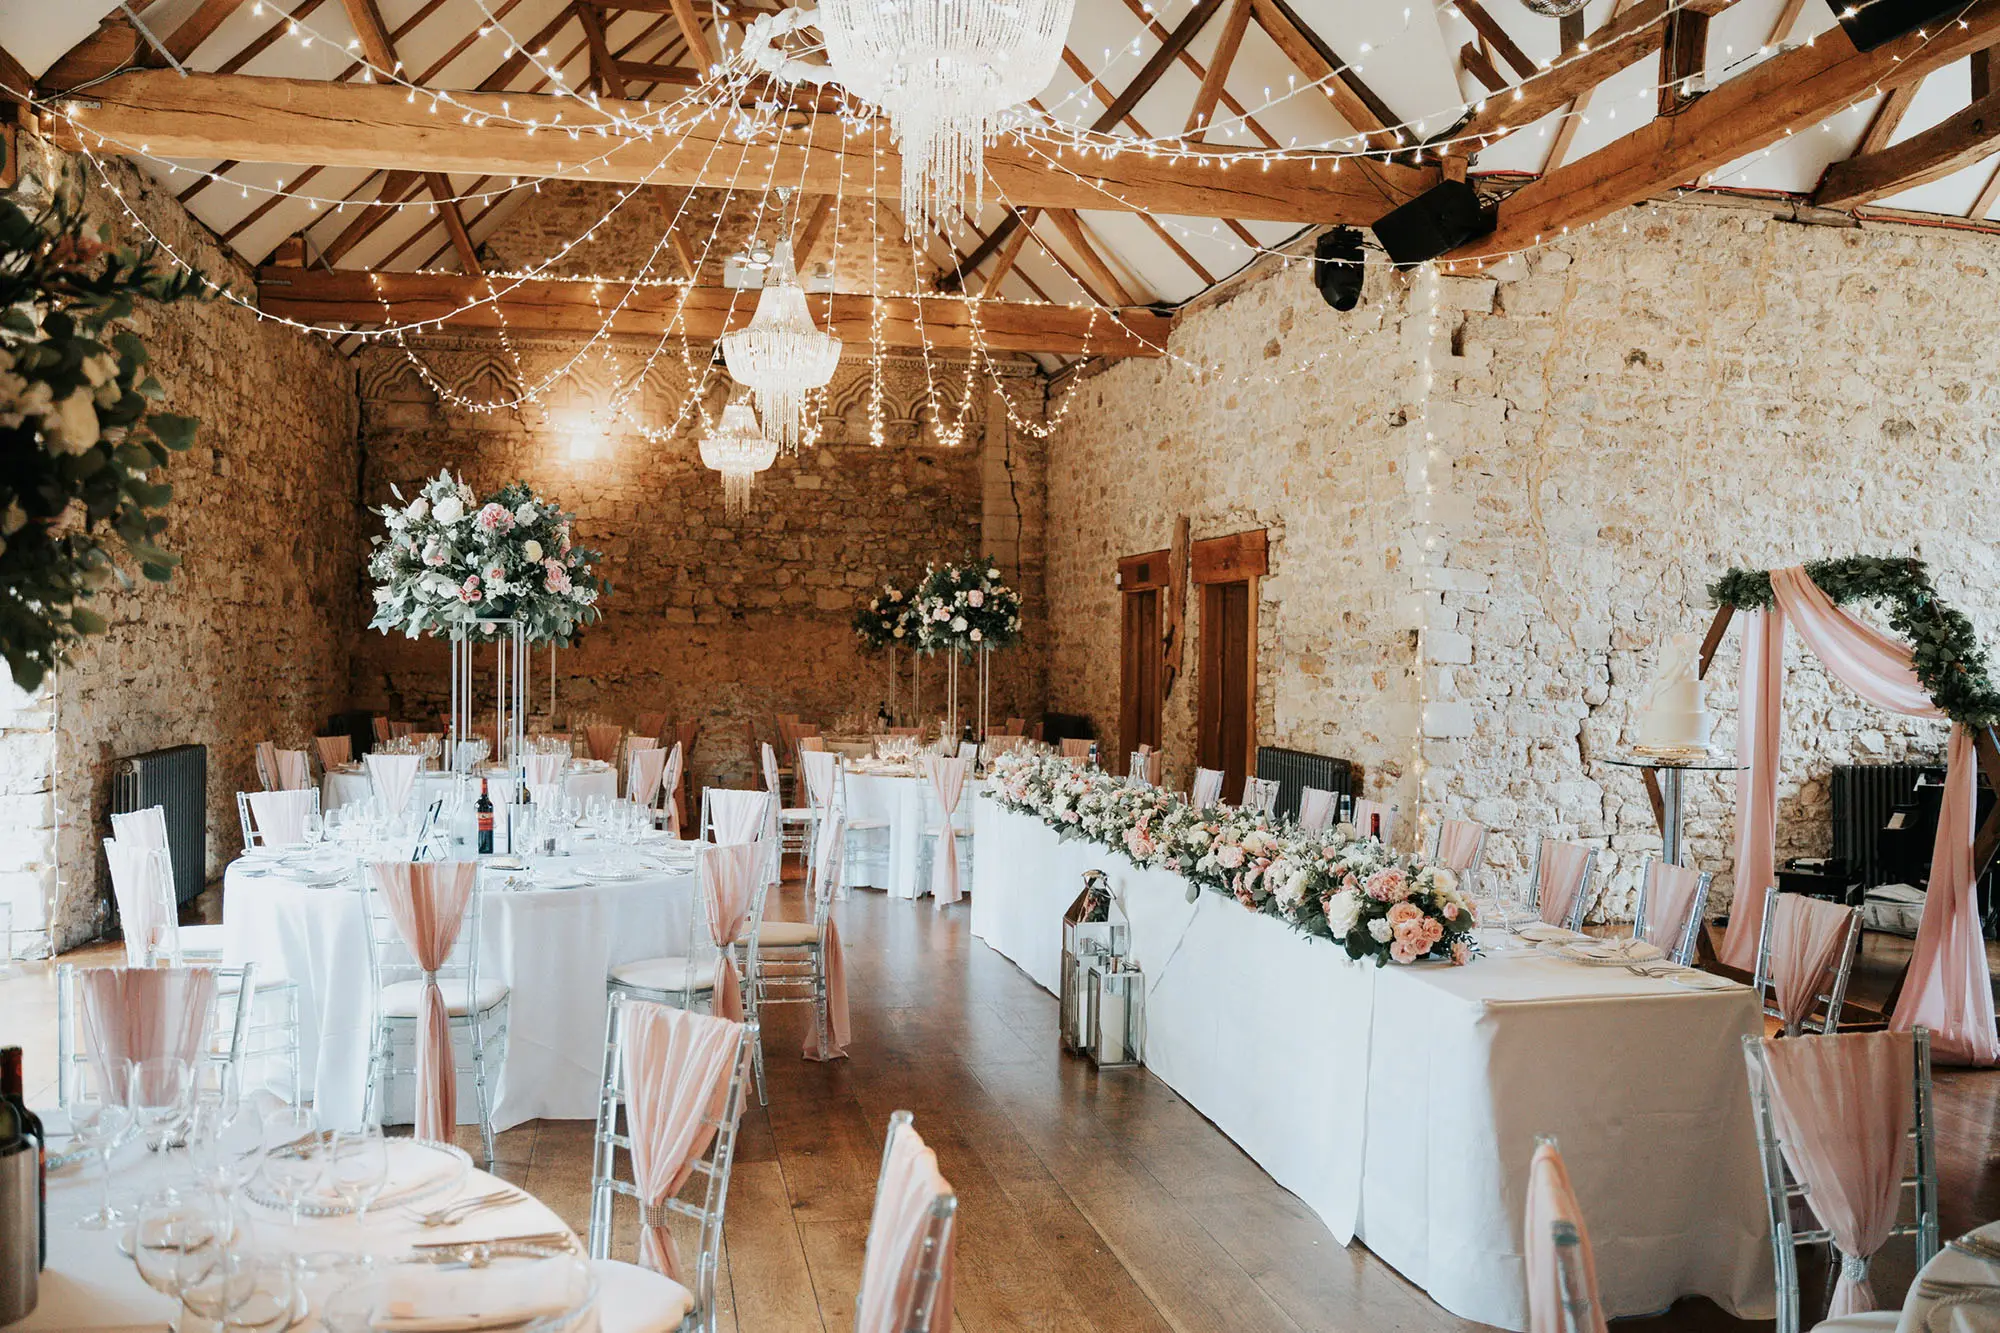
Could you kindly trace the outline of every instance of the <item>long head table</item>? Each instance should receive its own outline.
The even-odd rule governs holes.
[[[1043,821],[976,800],[972,931],[1048,989],[1057,991],[1063,915],[1092,867],[1107,872],[1131,926],[1131,951],[1145,975],[1144,1062],[1317,1213],[1342,1244],[1356,1237],[1455,1315],[1518,1330],[1527,1326],[1521,1223],[1534,1135],[1557,1135],[1591,1232],[1607,1314],[1656,1312],[1683,1296],[1704,1295],[1746,1319],[1772,1316],[1770,1249],[1740,1038],[1762,1030],[1758,1007],[1747,987],[1710,992],[1526,953],[1477,959],[1471,964],[1376,968],[1204,889],[1190,905],[1187,879],[1170,872],[1138,869],[1122,855],[1083,841],[1063,841]]]

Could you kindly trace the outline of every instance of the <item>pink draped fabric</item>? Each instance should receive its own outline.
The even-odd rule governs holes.
[[[1331,791],[1309,787],[1302,788],[1297,822],[1304,831],[1323,831],[1331,825],[1337,796]]]
[[[371,718],[371,729],[376,742],[388,741],[391,737],[391,728],[389,720],[385,717],[376,716]]]
[[[419,1138],[450,1142],[456,1123],[456,1086],[447,1005],[435,975],[447,960],[459,936],[476,881],[477,863],[467,862],[384,862],[371,865],[374,883],[402,939],[425,976],[416,1058],[416,1132]]]
[[[307,753],[302,750],[276,750],[275,755],[277,789],[291,791],[306,789],[311,786],[310,769]]]
[[[1569,1326],[1563,1311],[1563,1285],[1557,1260],[1558,1248],[1553,1240],[1555,1224],[1566,1222],[1574,1227],[1578,1238],[1576,1256],[1582,1267],[1583,1283],[1592,1308],[1588,1328],[1601,1331],[1607,1327],[1600,1303],[1592,1246],[1562,1159],[1554,1144],[1546,1141],[1537,1146],[1530,1169],[1524,1227],[1524,1244],[1529,1305],[1529,1333],[1567,1333]]]
[[[591,759],[608,762],[616,759],[619,745],[623,737],[623,728],[617,724],[590,724],[585,727],[586,743]]]
[[[261,788],[265,790],[275,790],[279,787],[276,743],[267,741],[256,743],[254,757],[256,774]]]
[[[768,813],[775,799],[763,792],[738,789],[708,789],[707,796],[713,836],[717,844],[745,844],[755,842],[768,834]]]
[[[352,762],[352,741],[349,736],[316,736],[315,741],[323,768],[332,769]]]
[[[1655,859],[1649,863],[1645,918],[1638,931],[1641,938],[1670,953],[1678,948],[1687,928],[1689,916],[1694,909],[1694,898],[1700,883],[1701,871],[1690,867],[1670,865]]]
[[[1206,769],[1197,767],[1190,794],[1191,803],[1198,809],[1205,809],[1217,802],[1220,798],[1223,774],[1220,770]]]
[[[939,1200],[952,1197],[952,1189],[939,1170],[935,1156],[912,1126],[905,1124],[893,1129],[869,1226],[855,1325],[856,1333],[898,1333],[915,1326],[911,1307],[924,1238]],[[926,1328],[944,1333],[953,1328],[953,1275],[956,1234],[955,1226],[944,1237],[942,1252],[935,1259],[940,1272]]]
[[[1820,994],[1828,991],[1841,956],[1856,909],[1795,894],[1780,894],[1772,910],[1771,937],[1771,977],[1777,1005],[1788,1033],[1795,1034],[1814,1008]]]
[[[124,940],[128,966],[141,967],[158,965],[162,960],[178,962],[179,954],[177,901],[172,879],[171,866],[165,847],[149,847],[136,837],[117,837],[103,841]]]
[[[247,797],[254,831],[265,846],[297,844],[305,841],[308,815],[314,809],[318,793],[309,788],[302,791],[273,791],[249,793]]]
[[[1060,753],[1062,758],[1074,760],[1088,758],[1092,744],[1088,739],[1065,738],[1060,743]]]
[[[680,825],[679,794],[683,761],[683,745],[677,740],[668,753],[660,781],[661,787],[666,794],[665,807],[666,826],[672,837],[679,838],[681,831]]]
[[[633,730],[635,737],[641,738],[649,743],[656,744],[663,738],[667,725],[666,713],[661,712],[641,712],[634,717]]]
[[[804,778],[812,805],[824,813],[830,808],[834,793],[837,755],[821,750],[802,750],[801,761]]]
[[[1548,924],[1567,925],[1579,895],[1584,892],[1591,856],[1595,849],[1587,845],[1547,838],[1540,843],[1538,895],[1540,920]]]
[[[802,1052],[807,1059],[826,1060],[845,1057],[850,1038],[850,1021],[844,958],[836,921],[832,914],[832,903],[844,861],[845,820],[831,816],[822,823],[815,856],[815,869],[818,879],[815,888],[816,912],[825,916],[821,963],[827,983],[826,1009],[816,1044],[814,1032],[808,1031]]]
[[[715,942],[721,950],[715,985],[715,1012],[724,1018],[740,1022],[744,1013],[742,995],[732,958],[734,946],[741,940],[750,917],[756,886],[764,868],[764,847],[758,842],[718,845],[702,850],[699,877]]]
[[[166,1056],[192,1062],[203,1053],[211,1027],[217,979],[208,968],[105,968],[81,970],[76,974],[83,1022],[85,1053],[97,1075],[100,1088],[122,1098],[125,1088],[119,1071],[128,1063]]]
[[[1380,815],[1380,839],[1385,844],[1391,843],[1394,837],[1393,812],[1388,804],[1358,797],[1352,804],[1352,826],[1365,837],[1372,833],[1373,816]]]
[[[365,758],[374,792],[392,817],[402,812],[409,802],[421,761],[419,756],[412,754],[394,754],[372,753]]]
[[[1942,717],[1919,683],[1908,648],[1836,606],[1797,566],[1770,573],[1777,607],[1749,618],[1739,719],[1739,756],[1749,769],[1739,776],[1736,897],[1721,954],[1723,962],[1750,970],[1761,928],[1762,892],[1773,880],[1777,775],[1783,679],[1782,648],[1785,624],[1792,624],[1830,672],[1869,702],[1906,716]],[[2000,1064],[1988,967],[1978,926],[1972,866],[1976,753],[1970,735],[1954,724],[1948,754],[1947,791],[1933,849],[1931,882],[1913,957],[1891,1025],[1898,1030],[1929,1026],[1938,1055],[1960,1063]]]
[[[1457,819],[1446,819],[1441,822],[1436,852],[1436,861],[1456,873],[1463,874],[1476,869],[1487,832],[1486,826],[1476,822]]]
[[[627,798],[642,805],[650,806],[658,799],[668,751],[655,747],[640,747],[636,745],[628,749]]]
[[[801,735],[798,739],[797,745],[801,752],[826,752],[827,748],[825,740],[814,733],[813,735]]]
[[[957,903],[963,896],[960,886],[958,848],[952,820],[960,800],[969,765],[965,759],[932,757],[925,762],[926,773],[941,806],[940,832],[932,869],[931,890],[936,904]]]
[[[743,1047],[743,1024],[670,1006],[628,999],[622,1002],[622,1068],[635,1184],[642,1196],[640,1263],[678,1281],[682,1280],[676,1249],[661,1208],[680,1191],[715,1136],[726,1108],[730,1080]]]
[[[1895,1223],[1902,1192],[1907,1136],[1913,1117],[1914,1048],[1912,1035],[1900,1031],[1766,1039],[1761,1043],[1773,1116],[1782,1152],[1794,1176],[1807,1188],[1806,1202],[1819,1222],[1830,1230],[1844,1261],[1828,1314],[1835,1317],[1875,1310],[1875,1297],[1867,1275],[1867,1261],[1882,1247]]]

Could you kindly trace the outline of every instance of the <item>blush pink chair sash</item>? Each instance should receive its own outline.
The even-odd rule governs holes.
[[[306,750],[276,750],[275,757],[277,788],[281,790],[294,791],[305,789],[311,785],[309,760]]]
[[[1297,821],[1302,829],[1310,832],[1323,831],[1331,825],[1336,803],[1335,793],[1321,789],[1307,787],[1302,789]]]
[[[1678,947],[1686,929],[1702,873],[1693,867],[1670,865],[1662,861],[1652,861],[1647,872],[1649,878],[1645,920],[1642,924],[1641,938],[1670,953]]]
[[[953,828],[953,816],[959,804],[969,765],[966,759],[931,757],[924,761],[927,775],[941,807],[941,825],[932,870],[931,891],[937,904],[956,903],[962,899],[957,841]]]
[[[1392,843],[1394,837],[1393,812],[1386,803],[1360,798],[1353,801],[1351,825],[1363,836],[1370,835],[1373,816],[1380,815],[1380,837],[1384,844]]]
[[[1062,758],[1074,760],[1088,758],[1092,744],[1088,739],[1065,738],[1060,743],[1060,753]]]
[[[1552,1143],[1539,1144],[1531,1162],[1524,1227],[1524,1243],[1529,1303],[1529,1333],[1569,1333],[1563,1310],[1563,1290],[1552,1228],[1561,1221],[1574,1225],[1578,1238],[1577,1255],[1593,1313],[1589,1328],[1605,1330],[1591,1243],[1561,1156]]]
[[[1545,838],[1541,844],[1539,871],[1539,918],[1547,924],[1565,925],[1581,890],[1593,849],[1587,845]]]
[[[307,820],[317,793],[309,788],[302,791],[273,791],[249,793],[247,797],[254,830],[265,845],[285,845],[305,842]]]
[[[1792,624],[1830,672],[1867,700],[1893,712],[1927,718],[1942,717],[1917,680],[1909,648],[1836,606],[1798,567],[1771,571],[1775,608],[1748,616],[1739,709],[1739,757],[1747,766],[1738,781],[1735,898],[1721,960],[1748,971],[1753,965],[1761,929],[1762,895],[1773,876],[1785,629]],[[1955,1062],[1986,1065],[2000,1063],[1989,972],[1979,931],[1972,864],[1976,754],[1969,733],[1952,726],[1945,797],[1933,849],[1931,879],[1913,957],[1891,1024],[1896,1030],[1930,1027],[1936,1054]]]
[[[707,795],[714,839],[719,844],[745,844],[754,842],[768,834],[769,817],[767,812],[775,799],[763,792],[740,789],[710,789]]]
[[[1771,976],[1777,1006],[1789,1031],[1795,1032],[1813,1010],[1819,994],[1827,989],[1841,957],[1851,921],[1858,909],[1794,894],[1779,894],[1771,926]]]
[[[192,1062],[202,1054],[211,1028],[216,985],[214,973],[206,968],[106,968],[82,969],[77,974],[86,1053],[103,1089],[123,1095],[124,1085],[117,1073],[127,1063],[169,1056]]]
[[[1896,1219],[1902,1192],[1907,1136],[1913,1117],[1914,1048],[1911,1034],[1896,1031],[1767,1039],[1762,1043],[1773,1116],[1782,1152],[1794,1175],[1807,1189],[1806,1201],[1819,1221],[1830,1230],[1845,1261],[1828,1313],[1833,1318],[1877,1308],[1865,1265],[1887,1239]]]
[[[352,739],[348,735],[315,737],[315,743],[324,769],[332,769],[352,762]]]
[[[371,720],[371,729],[375,740],[381,742],[391,739],[391,728],[389,720],[382,716],[373,716]]]
[[[833,753],[822,750],[802,750],[801,757],[804,778],[812,805],[823,813],[828,811],[833,800],[838,759]]]
[[[670,750],[663,768],[660,783],[665,795],[665,817],[667,829],[675,839],[681,835],[679,801],[684,751],[682,743],[676,740]]]
[[[643,712],[635,715],[633,726],[633,734],[651,744],[658,744],[663,737],[667,726],[666,714],[662,712]]]
[[[421,1138],[449,1142],[456,1125],[456,1086],[447,1005],[434,974],[448,959],[458,938],[475,885],[478,864],[469,862],[384,862],[371,865],[373,881],[403,941],[426,976],[421,1005],[416,1064],[416,1134]]]
[[[374,793],[392,817],[401,813],[408,804],[421,763],[421,757],[413,754],[394,754],[372,753],[365,758]]]
[[[254,753],[255,771],[261,788],[265,790],[275,790],[279,787],[277,757],[277,745],[273,742],[257,742]]]
[[[953,1191],[938,1169],[935,1154],[907,1123],[896,1130],[886,1154],[870,1223],[857,1309],[856,1333],[900,1333],[910,1324],[910,1307],[924,1237],[934,1205]],[[953,1328],[953,1275],[956,1227],[947,1233],[944,1251],[939,1257],[940,1277],[928,1327],[941,1333]]]
[[[168,851],[168,844],[164,806],[150,806],[137,811],[111,814],[114,837],[121,841],[148,850]]]
[[[759,876],[764,873],[765,848],[760,842],[717,845],[702,850],[699,865],[699,879],[714,940],[724,955],[718,961],[715,994],[715,1012],[726,1019],[741,1021],[744,1012],[740,985],[730,956],[732,947],[740,941],[748,924]]]
[[[809,1028],[802,1052],[807,1059],[826,1060],[845,1057],[850,1039],[850,1020],[844,957],[836,920],[830,905],[844,862],[844,819],[830,817],[822,821],[815,855],[816,899],[828,903],[821,962],[827,983],[826,1010],[816,1045],[814,1033]]]
[[[104,845],[129,966],[138,967],[155,965],[162,959],[177,961],[179,952],[177,902],[166,848],[151,848],[135,837],[106,838]]]
[[[678,1193],[715,1136],[726,1107],[730,1080],[743,1045],[743,1024],[666,1005],[628,1000],[622,1006],[623,1037],[622,1066],[635,1184],[642,1197],[640,1263],[678,1281],[682,1279],[677,1252],[660,1207]]]
[[[641,747],[636,744],[628,749],[627,798],[642,805],[650,806],[658,799],[668,751],[657,747]]]
[[[1214,804],[1220,799],[1223,774],[1220,770],[1197,768],[1191,787],[1190,800],[1197,809],[1205,809]]]
[[[610,762],[616,760],[619,745],[623,737],[623,728],[617,724],[590,724],[585,727],[586,744],[591,758],[601,761]]]
[[[1441,864],[1456,873],[1463,874],[1475,869],[1487,832],[1486,826],[1477,822],[1457,819],[1446,819],[1441,822],[1436,857]]]

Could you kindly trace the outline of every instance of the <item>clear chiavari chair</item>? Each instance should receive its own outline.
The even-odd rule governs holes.
[[[962,788],[956,808],[947,816],[935,785],[927,773],[921,771],[918,778],[921,816],[921,835],[918,842],[915,888],[916,896],[931,892],[933,871],[947,824],[956,843],[961,894],[969,893],[972,881],[973,860],[976,850],[972,826],[973,791],[969,771]]]
[[[594,1142],[588,1248],[602,1291],[616,1292],[620,1300],[636,1295],[655,1317],[662,1315],[680,1333],[715,1333],[718,1318],[717,1288],[726,1206],[735,1148],[759,1030],[754,1022],[746,1023],[739,1037],[726,1089],[712,1116],[703,1117],[714,1133],[706,1149],[693,1160],[682,1190],[653,1209],[646,1209],[638,1185],[617,1175],[621,1155],[629,1166],[633,1145],[629,1125],[621,1131],[622,1113],[626,1112],[625,1060],[626,1018],[636,1005],[655,1002],[631,993],[613,993],[608,1006],[605,1049]],[[698,1236],[696,1256],[688,1287],[610,1259],[618,1195],[640,1202],[642,1224],[679,1218],[694,1223]],[[676,1326],[671,1320],[677,1304],[684,1310]],[[675,1293],[684,1291],[687,1302],[677,1302]]]
[[[893,857],[891,822],[883,817],[856,817],[851,801],[850,775],[843,761],[836,769],[833,809],[843,824],[843,868],[835,891],[837,897],[847,897],[848,886],[864,882],[872,865],[881,863],[884,871],[882,878],[868,882],[888,883],[887,864]]]
[[[1302,789],[1297,819],[1298,828],[1305,832],[1319,832],[1331,827],[1336,812],[1337,794],[1331,791],[1307,786]]]
[[[1852,1058],[1865,1043],[1902,1040],[1906,1034],[1887,1032],[1769,1038],[1742,1037],[1765,1187],[1776,1276],[1776,1333],[1800,1333],[1803,1318],[1798,1253],[1809,1246],[1825,1250],[1828,1295],[1845,1268],[1852,1278],[1865,1280],[1869,1259],[1850,1260],[1838,1252],[1831,1229],[1812,1211],[1813,1197],[1788,1158],[1772,1091],[1774,1074],[1768,1048],[1775,1043],[1845,1043],[1835,1054]],[[1918,1028],[1909,1034],[1911,1118],[1903,1139],[1908,1146],[1899,1163],[1898,1214],[1887,1237],[1912,1237],[1917,1268],[1922,1268],[1939,1249],[1939,1203],[1929,1030]],[[1895,1316],[1884,1316],[1883,1329],[1898,1327]],[[1827,1107],[1828,1114],[1840,1114],[1839,1108]]]
[[[1459,877],[1462,889],[1470,893],[1483,863],[1484,851],[1489,831],[1486,825],[1474,821],[1448,818],[1440,821],[1432,850],[1432,860],[1450,870]]]
[[[908,1135],[921,1151],[911,1111],[897,1109],[890,1117],[865,1251],[863,1276],[857,1296],[856,1328],[864,1328],[863,1320],[871,1313],[888,1317],[876,1326],[896,1329],[898,1333],[940,1333],[951,1326],[951,1312],[939,1307],[944,1275],[955,1240],[957,1198],[948,1187],[937,1190],[927,1203],[912,1235],[895,1235],[902,1199],[885,1199],[885,1191],[898,1185],[894,1171],[901,1136]],[[899,1280],[906,1269],[907,1281]]]
[[[1809,1029],[1815,1010],[1821,1015],[1818,1031],[1833,1034],[1837,1029],[1857,953],[1862,922],[1860,910],[1797,895],[1783,895],[1774,884],[1766,889],[1753,985],[1766,1016],[1781,1021],[1786,1036],[1796,1036]],[[1787,985],[1787,975],[1797,968],[1817,972],[1816,976],[1799,978],[1798,985],[1809,988],[1810,995]],[[1787,1013],[1786,990],[1796,993],[1803,1007]],[[1786,929],[1795,914],[1812,918],[1795,931]]]
[[[816,1049],[823,1048],[827,995],[826,948],[828,923],[844,865],[845,824],[838,813],[821,825],[812,874],[812,919],[806,922],[762,921],[758,933],[756,978],[759,1008],[767,1004],[811,1004]]]
[[[761,767],[767,790],[778,805],[777,823],[781,841],[781,852],[791,852],[803,855],[811,845],[811,832],[815,817],[815,809],[810,803],[796,806],[782,805],[782,774],[773,747],[767,742],[762,744],[760,751]]]
[[[252,1029],[251,1001],[256,992],[254,963],[237,968],[208,967],[217,982],[208,1013],[199,1017],[199,1026],[205,1034],[199,1058],[205,1064],[229,1067],[241,1075],[243,1061],[249,1056]],[[78,993],[78,967],[65,963],[57,966],[58,1034],[57,1092],[59,1105],[67,1109],[89,1055],[89,1041]],[[172,1024],[151,1024],[158,1031],[168,1031]],[[297,1065],[293,1064],[293,1081],[296,1089]]]
[[[1529,908],[1546,923],[1577,931],[1581,929],[1588,907],[1599,854],[1598,849],[1581,844],[1538,836],[1529,882]]]
[[[1220,801],[1224,775],[1222,771],[1197,767],[1191,790],[1190,801],[1198,809],[1205,809]]]
[[[1268,816],[1275,813],[1280,784],[1277,780],[1253,777],[1246,778],[1240,807],[1243,811],[1262,813]]]
[[[244,848],[283,845],[304,840],[304,828],[309,818],[317,818],[321,812],[321,793],[316,787],[303,790],[253,793],[237,792],[236,799]],[[270,812],[280,805],[295,808],[297,829],[285,829],[281,826],[292,822],[293,809],[286,809],[274,818],[285,835],[274,839],[268,830],[258,825],[257,811],[260,807]]]
[[[415,1087],[416,1059],[427,975],[404,941],[379,888],[366,881],[360,890],[370,972],[372,1016],[363,1119],[377,1123],[393,1105],[397,1076],[408,1075]],[[489,1045],[506,1042],[509,990],[503,982],[480,979],[479,954],[484,888],[476,876],[466,904],[463,923],[449,955],[435,973],[445,1003],[456,1071],[473,1075],[478,1126],[487,1170],[495,1161],[491,1090],[487,1074]],[[460,1033],[466,1038],[464,1062],[458,1056]],[[408,1063],[399,1063],[399,1051],[408,1049]]]
[[[1652,944],[1677,963],[1687,966],[1695,961],[1697,939],[1713,877],[1712,873],[1668,864],[1658,858],[1649,858],[1634,908],[1634,937]]]

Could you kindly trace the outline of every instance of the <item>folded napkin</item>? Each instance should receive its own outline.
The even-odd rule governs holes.
[[[1664,957],[1663,951],[1646,941],[1628,938],[1615,940],[1594,940],[1565,943],[1556,952],[1561,956],[1582,962],[1617,964],[1654,961]]]
[[[572,1307],[574,1261],[561,1257],[525,1263],[462,1269],[408,1266],[388,1276],[370,1326],[385,1333],[469,1333],[473,1330],[504,1327],[563,1314]]]

